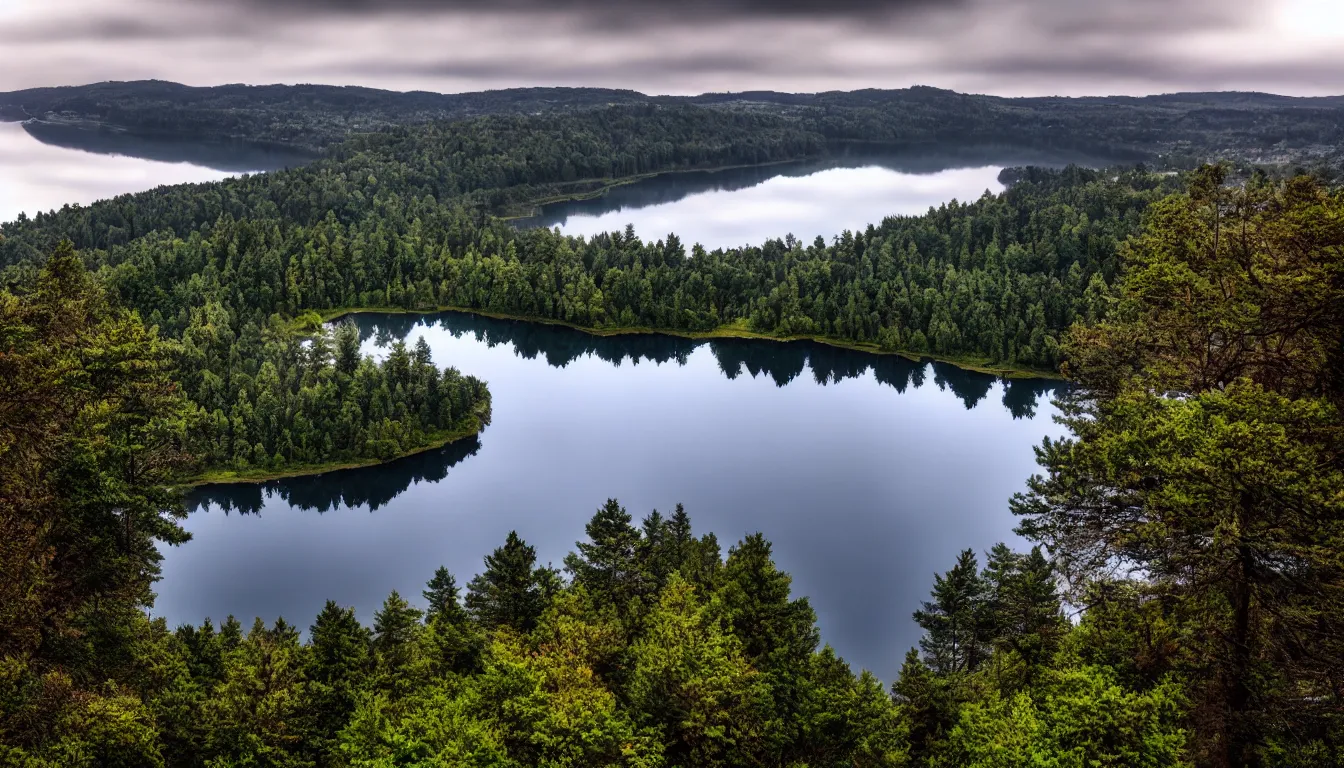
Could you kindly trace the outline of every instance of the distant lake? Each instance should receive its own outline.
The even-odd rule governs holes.
[[[1002,380],[945,365],[848,351],[818,344],[725,339],[706,343],[658,335],[595,337],[565,328],[447,313],[424,319],[401,315],[359,316],[367,352],[382,356],[391,340],[427,338],[437,362],[486,378],[494,395],[494,420],[480,437],[386,465],[255,485],[198,488],[191,501],[196,510],[185,523],[195,539],[179,548],[168,548],[154,613],[174,624],[224,616],[284,618],[306,629],[328,597],[355,608],[366,623],[393,588],[420,604],[420,591],[437,566],[446,565],[464,583],[481,568],[482,559],[514,529],[558,567],[595,510],[609,497],[617,497],[638,520],[655,508],[666,514],[684,502],[698,533],[714,531],[726,550],[748,533],[761,530],[774,544],[775,557],[818,613],[824,639],[852,663],[891,681],[920,632],[909,616],[962,548],[987,549],[998,541],[1014,541],[1007,500],[1035,470],[1032,448],[1060,428],[1051,422],[1053,381]]]
[[[214,181],[243,173],[273,170],[306,163],[313,158],[299,153],[241,143],[209,143],[161,138],[147,138],[124,133],[54,124],[0,122],[0,222],[11,221],[23,212],[30,216],[76,203],[86,205],[106,198],[172,184]]]
[[[1005,189],[998,176],[1005,167],[1020,166],[1107,165],[1117,161],[1082,153],[1050,152],[1007,147],[922,148],[900,151],[849,153],[814,161],[708,171],[668,173],[616,186],[597,197],[546,204],[532,215],[513,220],[516,227],[557,227],[565,234],[588,237],[598,234],[623,231],[628,224],[644,240],[658,240],[674,232],[686,247],[699,243],[709,250],[756,244],[790,234],[808,244],[818,235],[828,241],[845,230],[861,231],[889,216],[919,215],[953,200],[972,203],[986,193],[997,194]]]

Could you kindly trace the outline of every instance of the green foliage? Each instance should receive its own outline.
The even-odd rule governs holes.
[[[752,756],[761,750],[763,720],[768,716],[768,688],[758,673],[749,666],[735,637],[725,634],[694,594],[696,589],[674,574],[648,619],[642,636],[631,648],[632,668],[628,694],[633,706],[643,714],[643,721],[656,729],[669,745],[669,762],[674,765],[722,766],[750,764]]]
[[[926,632],[920,643],[925,660],[935,672],[944,675],[975,672],[988,656],[987,645],[992,632],[991,623],[986,613],[986,586],[973,551],[963,550],[954,568],[942,575],[936,575],[932,596],[913,617]]]
[[[784,236],[754,246],[707,252],[665,233],[611,233],[584,240],[545,230],[518,231],[487,213],[624,175],[707,165],[795,158],[821,152],[827,139],[785,119],[691,108],[623,108],[562,117],[485,119],[354,138],[314,166],[126,199],[5,226],[0,258],[10,280],[23,280],[28,261],[57,238],[71,236],[124,302],[160,319],[167,334],[184,333],[194,310],[214,302],[226,309],[236,339],[250,322],[264,329],[272,316],[367,306],[418,309],[450,306],[559,321],[592,328],[633,327],[706,332],[731,324],[771,336],[809,335],[886,348],[1047,369],[1059,362],[1059,340],[1074,321],[1097,316],[1119,267],[1119,244],[1136,230],[1145,207],[1180,186],[1180,179],[1136,170],[1115,175],[1079,169],[1021,171],[1006,194],[965,203],[954,201],[919,217],[894,217],[828,242]]]
[[[1070,366],[1081,386],[1064,404],[1069,438],[1046,441],[1037,454],[1045,469],[1013,503],[1024,533],[1047,544],[1081,586],[1127,569],[1150,604],[1133,606],[1125,615],[1143,621],[1136,630],[1111,625],[1114,602],[1088,631],[1103,635],[1093,655],[1135,654],[1127,672],[1138,681],[1171,667],[1183,672],[1192,705],[1200,759],[1220,765],[1260,766],[1276,744],[1302,745],[1289,750],[1330,750],[1341,723],[1337,676],[1344,632],[1344,443],[1340,443],[1340,356],[1344,343],[1344,201],[1305,177],[1275,185],[1259,177],[1238,188],[1227,188],[1221,168],[1205,168],[1192,177],[1190,194],[1171,197],[1154,208],[1145,234],[1131,242],[1119,309],[1105,322],[1073,333]]]
[[[336,736],[350,720],[361,699],[370,671],[370,639],[368,631],[359,623],[352,610],[328,601],[311,627],[304,672],[306,680],[303,700],[305,751],[314,757],[317,766],[338,765],[337,758]]]
[[[624,609],[641,591],[641,574],[638,567],[637,554],[641,533],[631,524],[631,516],[613,499],[609,499],[585,527],[590,542],[577,542],[577,552],[566,558],[565,567],[572,577],[575,584],[582,586],[597,600]]]
[[[1083,667],[1052,672],[1040,689],[1006,699],[995,696],[963,707],[959,721],[949,736],[948,753],[952,764],[974,768],[1167,768],[1184,765],[1185,732],[1179,726],[1184,706],[1178,684],[1164,684],[1142,693],[1127,691],[1116,685],[1103,668]]]
[[[202,466],[240,471],[275,470],[342,461],[391,458],[426,445],[442,434],[475,429],[489,421],[489,394],[483,383],[451,368],[440,370],[425,355],[413,357],[399,341],[381,365],[358,355],[358,332],[349,322],[337,328],[334,348],[330,333],[320,325],[307,340],[245,324],[239,337],[232,336],[228,312],[216,304],[194,311],[184,332],[183,349],[178,371],[185,392],[193,393],[197,408],[191,448]]]
[[[537,567],[535,549],[524,542],[515,531],[511,531],[504,545],[485,558],[486,569],[469,583],[466,606],[476,620],[486,628],[506,627],[525,634],[533,629],[556,585],[556,578],[553,571],[547,567]]]
[[[806,244],[791,236],[729,251],[685,250],[675,235],[646,243],[629,230],[586,240],[512,228],[489,214],[550,195],[590,191],[613,177],[708,165],[789,159],[825,152],[835,140],[876,138],[972,102],[943,92],[911,90],[909,115],[878,96],[816,95],[790,113],[643,105],[561,116],[486,118],[355,137],[304,169],[134,195],[3,225],[0,246],[0,568],[0,762],[37,766],[782,765],[1265,766],[1337,763],[1344,730],[1338,672],[1344,653],[1344,471],[1339,412],[1344,398],[1344,198],[1307,178],[1230,186],[1216,167],[1179,178],[1135,171],[1013,171],[1010,191]],[[1046,547],[1021,554],[996,546],[984,569],[965,551],[915,617],[928,634],[907,659],[891,696],[820,645],[813,614],[758,533],[722,554],[714,535],[694,536],[684,509],[635,522],[614,499],[597,512],[561,577],[513,532],[457,603],[457,581],[441,569],[426,588],[427,617],[393,592],[368,631],[350,611],[328,603],[305,644],[284,620],[243,633],[235,620],[172,632],[145,617],[162,545],[185,541],[174,483],[200,469],[263,472],[393,456],[488,422],[490,397],[482,381],[433,365],[427,343],[393,346],[382,364],[362,356],[356,327],[322,328],[322,312],[367,306],[422,309],[449,305],[600,327],[709,331],[728,325],[778,337],[799,335],[1068,371],[1079,384],[1061,403],[1070,436],[1041,446],[1044,470],[1013,503],[1024,533]],[[1139,139],[1157,120],[1135,106],[1110,134]],[[1083,613],[1076,627],[1061,617],[1059,576]],[[1004,123],[994,106],[969,131]]]

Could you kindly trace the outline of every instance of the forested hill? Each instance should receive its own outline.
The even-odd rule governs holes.
[[[1145,207],[1179,187],[1179,178],[1138,170],[1117,175],[1080,169],[1023,172],[1007,195],[947,205],[922,217],[892,218],[828,243],[800,231],[754,246],[710,253],[665,232],[621,233],[580,240],[545,230],[521,232],[488,215],[499,207],[615,177],[685,168],[794,159],[824,151],[826,137],[779,116],[688,107],[635,106],[548,117],[495,116],[356,137],[311,166],[204,185],[165,188],[4,225],[0,230],[0,283],[23,283],[59,240],[69,238],[120,300],[174,336],[202,322],[194,308],[217,302],[228,309],[234,334],[268,325],[270,316],[373,306],[427,309],[448,306],[560,321],[592,329],[639,328],[689,333],[746,332],[777,337],[810,336],[871,349],[927,353],[1002,368],[1054,369],[1059,337],[1076,319],[1099,316],[1115,275],[1120,244],[1137,229]]]
[[[85,122],[138,132],[266,141],[316,150],[353,134],[437,120],[506,113],[532,114],[557,109],[570,109],[646,102],[648,97],[633,91],[592,88],[519,88],[460,94],[398,92],[352,86],[286,85],[194,87],[163,81],[135,81],[32,89],[0,94],[0,120],[42,119],[57,122]]]
[[[31,119],[96,124],[130,131],[273,142],[312,150],[330,146],[353,134],[391,127],[490,114],[532,114],[634,104],[691,105],[777,115],[800,121],[834,139],[901,142],[922,142],[949,138],[1071,145],[1200,159],[1215,157],[1260,162],[1339,165],[1344,134],[1344,97],[1297,98],[1255,93],[1189,93],[1147,97],[1009,98],[962,94],[930,87],[809,94],[766,92],[716,93],[693,96],[649,96],[634,91],[592,88],[522,88],[459,94],[405,93],[366,88],[311,85],[225,86],[198,88],[156,81],[36,89],[0,94],[0,119]]]

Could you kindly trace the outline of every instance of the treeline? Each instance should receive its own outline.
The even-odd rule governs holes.
[[[412,351],[398,341],[381,364],[361,354],[359,332],[351,323],[340,324],[333,335],[320,323],[302,340],[286,328],[259,330],[254,323],[245,324],[240,338],[233,338],[227,311],[214,302],[196,311],[183,334],[176,378],[199,410],[193,422],[192,446],[195,459],[210,468],[281,470],[343,461],[386,460],[445,439],[478,431],[490,421],[490,395],[484,383],[453,368],[438,369],[423,338]]]
[[[1344,104],[1339,98],[1293,98],[1257,93],[1190,93],[1145,97],[1040,98],[1014,99],[958,93],[930,87],[807,94],[770,92],[714,93],[691,96],[650,96],[632,91],[591,88],[523,88],[460,94],[400,93],[366,88],[311,85],[227,86],[200,88],[151,81],[33,89],[0,95],[0,118],[96,123],[135,132],[212,140],[231,139],[283,144],[313,150],[331,147],[357,134],[483,115],[560,115],[612,106],[696,107],[786,119],[829,140],[918,144],[952,140],[1127,153],[1149,158],[1162,155],[1169,164],[1195,162],[1215,156],[1237,161],[1340,166],[1341,114]]]
[[[508,345],[519,358],[542,359],[552,367],[562,368],[581,358],[591,356],[618,367],[626,362],[685,365],[693,351],[706,345],[723,375],[731,380],[743,375],[768,378],[781,388],[804,376],[823,386],[871,374],[876,381],[901,393],[926,386],[928,370],[933,370],[932,383],[941,390],[948,390],[971,410],[986,399],[999,379],[990,374],[977,372],[946,363],[915,361],[899,355],[876,355],[826,344],[802,341],[784,343],[763,339],[728,338],[705,341],[664,334],[623,334],[597,335],[558,325],[497,318],[469,312],[446,312],[431,316],[386,313],[361,327],[381,346],[411,335],[420,324],[433,324],[458,338],[469,336],[489,346]],[[1030,418],[1041,395],[1053,392],[1062,383],[1039,377],[1019,377],[1003,380],[1002,406],[1016,418]]]
[[[517,88],[464,94],[406,93],[351,86],[301,85],[228,85],[213,87],[193,87],[162,81],[106,82],[82,86],[39,88],[0,94],[0,119],[21,120],[33,118],[59,122],[86,122],[149,135],[169,135],[211,140],[245,140],[318,150],[354,135],[404,125],[498,113],[534,114],[539,112],[641,102],[648,98],[636,92],[595,88]]]
[[[16,691],[1,700],[3,757],[29,765],[529,766],[1026,765],[1001,761],[1029,754],[1065,758],[1080,766],[1176,765],[1186,745],[1183,698],[1172,681],[1149,687],[1130,682],[1131,664],[1095,650],[1133,606],[1119,598],[1074,629],[1063,616],[1051,566],[1038,549],[1023,555],[996,546],[983,573],[969,552],[943,577],[916,618],[927,630],[919,652],[912,650],[890,694],[869,672],[857,674],[820,639],[810,604],[792,595],[789,576],[774,565],[770,542],[755,533],[723,553],[714,534],[696,536],[682,507],[666,518],[655,511],[639,524],[613,499],[597,511],[562,571],[538,563],[534,549],[512,532],[462,591],[452,573],[440,567],[414,605],[394,591],[366,627],[350,609],[329,601],[308,628],[306,641],[285,619],[244,627],[234,618],[174,630],[138,614],[125,617],[135,644],[90,672],[126,681],[112,693],[53,699],[40,687]]]
[[[452,306],[567,322],[591,328],[630,327],[702,332],[730,326],[774,336],[815,336],[897,350],[1047,369],[1058,363],[1058,338],[1074,320],[1099,318],[1117,272],[1120,243],[1137,229],[1146,206],[1180,186],[1180,178],[1133,170],[1116,175],[1077,169],[1023,172],[1008,193],[967,203],[952,202],[919,217],[896,217],[828,243],[784,237],[757,246],[709,252],[682,244],[674,234],[642,241],[630,231],[581,240],[546,231],[517,231],[468,203],[481,197],[526,199],[574,172],[586,177],[709,163],[758,162],[812,151],[813,140],[769,118],[688,109],[631,108],[552,119],[498,118],[357,139],[317,166],[213,184],[154,191],[6,225],[0,252],[7,280],[22,282],[51,240],[69,236],[126,302],[175,335],[186,327],[190,308],[217,300],[235,314],[236,333],[246,321],[264,325],[271,314],[366,306],[423,309]]]
[[[304,337],[277,316],[240,322],[224,303],[211,301],[184,311],[185,325],[154,323],[145,331],[138,317],[124,321],[137,327],[136,334],[168,332],[172,337],[155,342],[164,359],[156,364],[171,381],[171,397],[180,400],[178,446],[190,464],[169,481],[200,475],[220,479],[236,472],[269,473],[307,469],[338,463],[384,460],[480,430],[491,420],[490,395],[485,384],[450,367],[439,369],[423,342],[412,351],[399,343],[381,364],[361,353],[358,329],[348,323],[338,326],[334,334],[310,316]],[[63,243],[44,264],[31,290],[19,294],[1,293],[12,304],[17,323],[32,313],[43,311],[41,325],[23,325],[9,352],[20,364],[47,365],[38,348],[77,329],[103,326],[130,304],[125,295],[107,297],[109,281],[95,279],[68,243]],[[76,337],[71,352],[87,366],[106,351]],[[43,301],[54,302],[54,309],[42,309]]]
[[[238,220],[280,220],[309,226],[331,215],[348,226],[376,212],[393,218],[399,203],[429,205],[456,200],[482,206],[488,210],[549,195],[592,188],[606,180],[642,173],[799,159],[822,154],[826,141],[820,134],[780,117],[685,107],[637,106],[588,111],[574,114],[522,117],[494,116],[359,135],[330,150],[330,159],[283,171],[203,184],[177,186],[122,196],[86,207],[72,207],[3,225],[0,264],[9,265],[49,250],[60,238],[69,238],[81,249],[106,249],[161,230],[184,238],[226,216]]]
[[[1075,325],[1065,342],[1066,369],[1078,384],[1061,401],[1069,436],[1044,442],[1037,455],[1044,470],[1012,504],[1023,534],[1041,547],[1021,554],[995,547],[982,567],[970,551],[936,580],[930,598],[915,615],[926,635],[888,692],[820,644],[813,610],[775,566],[765,537],[749,535],[723,556],[713,535],[693,536],[686,514],[650,515],[639,527],[615,501],[600,509],[562,571],[543,565],[515,533],[489,557],[461,600],[451,573],[435,573],[419,610],[393,594],[366,628],[350,611],[332,603],[314,620],[306,643],[287,622],[169,628],[146,617],[163,545],[183,542],[181,499],[165,486],[189,463],[187,427],[193,409],[173,377],[174,346],[130,311],[108,302],[69,248],[56,252],[25,294],[0,298],[0,706],[0,761],[27,766],[749,765],[1082,766],[1290,767],[1344,765],[1344,429],[1344,194],[1304,177],[1277,184],[1259,177],[1233,188],[1216,167],[1189,178],[1189,190],[1151,206],[1144,230],[1127,244],[1115,304],[1102,322]]]

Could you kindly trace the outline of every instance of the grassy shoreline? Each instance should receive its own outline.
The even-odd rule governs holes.
[[[517,321],[564,327],[599,337],[627,335],[660,335],[699,340],[726,338],[754,339],[778,342],[809,341],[843,349],[877,355],[896,355],[915,362],[930,360],[950,364],[968,371],[982,373],[1008,379],[1031,378],[1064,380],[1058,372],[994,364],[985,359],[884,350],[876,344],[850,341],[817,335],[794,335],[782,336],[753,331],[745,327],[744,320],[709,331],[687,331],[642,327],[613,327],[593,328],[555,319],[535,317],[452,306],[443,306],[433,309],[410,309],[394,307],[364,306],[319,312],[324,322],[329,322],[348,315],[372,313],[428,315],[449,311],[473,314],[496,319]]]
[[[438,433],[426,444],[386,459],[366,459],[291,466],[281,470],[212,470],[177,485],[181,488],[193,488],[207,485],[256,484],[282,479],[317,475],[335,471],[368,467],[384,464],[440,448],[463,439],[478,435],[485,427],[479,416],[473,416],[474,426],[465,429]]]

